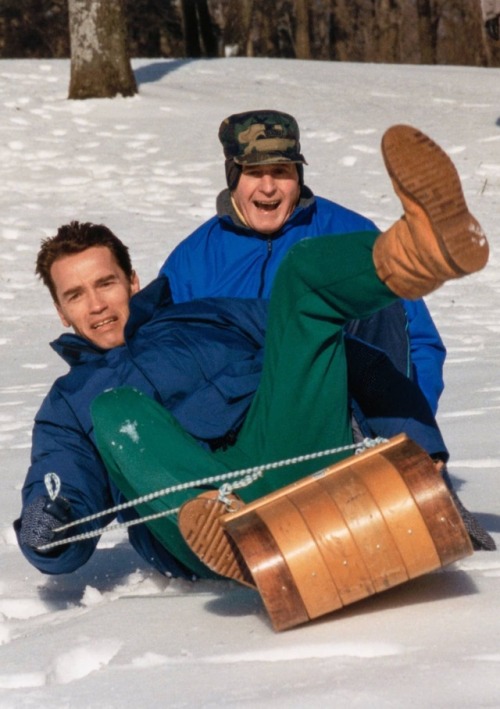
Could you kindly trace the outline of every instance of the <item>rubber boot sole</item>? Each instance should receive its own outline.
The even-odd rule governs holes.
[[[220,518],[231,511],[226,504],[218,499],[218,491],[213,489],[185,503],[179,511],[178,518],[179,528],[187,544],[206,566],[220,575],[235,580],[244,585],[256,588],[251,574],[243,558],[236,545],[220,523]],[[235,495],[229,495],[230,502],[238,508],[244,505]]]
[[[386,168],[393,182],[396,192],[405,207],[405,200],[409,200],[421,208],[430,222],[443,258],[457,276],[467,275],[480,270],[486,265],[489,253],[488,241],[478,221],[470,214],[466,204],[458,174],[451,160],[441,148],[422,132],[410,126],[396,125],[388,129],[382,138],[382,152]]]

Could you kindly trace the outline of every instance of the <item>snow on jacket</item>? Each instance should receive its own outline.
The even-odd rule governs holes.
[[[273,281],[281,261],[292,245],[305,238],[365,231],[379,231],[372,221],[340,205],[315,195],[305,186],[299,204],[280,231],[270,236],[258,235],[240,222],[232,206],[229,190],[224,190],[217,199],[217,215],[203,224],[175,248],[162,267],[160,273],[168,277],[174,301],[180,303],[203,297],[269,298]],[[417,381],[435,415],[443,386],[443,366],[446,353],[443,343],[423,299],[414,302],[403,300],[365,321],[354,323],[347,329],[361,339],[376,345],[388,354],[398,369]]]
[[[121,386],[133,387],[160,402],[174,414],[184,428],[201,441],[216,439],[241,425],[260,378],[267,309],[266,302],[223,299],[199,301],[173,307],[166,279],[160,277],[131,300],[131,313],[126,329],[126,345],[105,351],[77,335],[65,333],[51,345],[70,366],[69,372],[54,383],[35,418],[32,445],[32,460],[22,492],[23,508],[37,497],[45,494],[44,474],[55,471],[62,480],[61,495],[68,499],[75,519],[102,511],[123,501],[118,490],[111,483],[95,445],[90,407],[96,396],[108,389]],[[20,546],[26,558],[42,572],[55,574],[71,572],[85,563],[96,549],[98,537],[87,541],[70,544],[53,554],[41,554],[26,546]],[[129,540],[141,556],[161,571],[183,576],[183,571],[174,559],[155,540],[144,525],[129,527]],[[100,518],[84,527],[89,530],[103,526]],[[119,519],[129,519],[134,513],[120,514]],[[19,530],[20,520],[14,526]]]

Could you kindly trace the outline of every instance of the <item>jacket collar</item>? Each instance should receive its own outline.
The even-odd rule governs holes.
[[[173,303],[169,282],[165,276],[160,276],[154,280],[141,290],[131,299],[130,306],[130,314],[125,329],[125,340],[130,339],[141,326],[152,319],[156,311],[160,307],[166,307]]]
[[[73,366],[77,364],[81,364],[99,359],[105,354],[106,350],[101,349],[84,338],[73,333],[65,333],[49,344],[52,348],[68,365]]]
[[[229,223],[232,227],[237,229],[242,235],[255,237],[255,232],[241,221],[232,203],[230,190],[227,188],[218,194],[216,202],[216,207],[217,215],[221,220]],[[294,211],[285,224],[281,229],[270,236],[270,238],[275,239],[294,225],[295,221],[300,218],[305,210],[311,209],[315,202],[315,197],[312,191],[307,186],[303,186],[298,204]],[[258,235],[263,239],[268,239],[269,235]]]

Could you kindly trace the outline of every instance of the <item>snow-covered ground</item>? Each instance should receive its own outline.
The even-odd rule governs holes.
[[[129,246],[144,284],[152,278],[171,249],[200,222],[213,214],[216,194],[224,185],[222,154],[217,138],[218,123],[229,113],[270,106],[294,113],[301,124],[307,183],[317,192],[366,214],[383,228],[401,214],[377,147],[384,129],[397,121],[414,124],[435,138],[456,161],[469,203],[492,241],[490,266],[479,275],[447,285],[427,300],[447,346],[446,383],[439,416],[452,456],[450,471],[464,502],[500,542],[499,492],[500,356],[500,226],[500,70],[459,67],[384,66],[255,59],[226,59],[203,61],[142,60],[133,62],[141,92],[137,98],[68,102],[69,65],[67,61],[0,61],[0,473],[0,708],[247,707],[496,707],[500,706],[500,552],[474,554],[455,565],[349,607],[319,621],[279,634],[273,632],[257,593],[228,581],[192,584],[167,580],[147,568],[118,531],[103,536],[98,551],[86,566],[72,575],[46,578],[27,564],[17,548],[11,525],[20,508],[20,490],[29,461],[31,421],[52,381],[66,369],[47,344],[61,331],[48,295],[33,275],[39,240],[72,219],[107,223]]]

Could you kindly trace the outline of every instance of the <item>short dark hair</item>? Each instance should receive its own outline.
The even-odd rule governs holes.
[[[108,248],[129,280],[133,277],[133,269],[128,249],[110,229],[103,225],[96,225],[92,223],[81,223],[73,220],[71,223],[60,227],[56,235],[42,240],[40,249],[37,256],[36,267],[35,271],[49,290],[54,301],[57,302],[56,288],[51,276],[51,268],[55,261],[64,256],[80,253],[89,248],[99,246]]]

